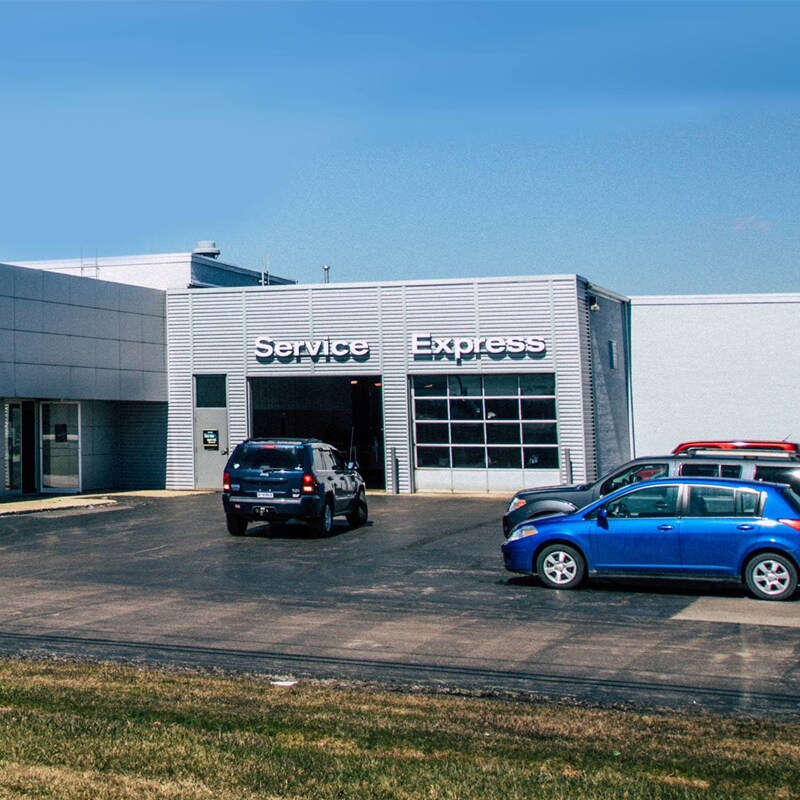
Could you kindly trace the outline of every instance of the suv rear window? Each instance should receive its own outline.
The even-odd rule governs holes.
[[[800,493],[800,466],[787,467],[773,466],[757,466],[755,470],[754,476],[756,480],[778,483],[788,483],[796,493]]]
[[[254,445],[246,446],[235,461],[234,466],[251,469],[283,469],[288,470],[303,469],[303,448],[294,446],[266,445]]]

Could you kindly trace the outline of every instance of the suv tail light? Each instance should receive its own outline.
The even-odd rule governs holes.
[[[796,530],[800,531],[800,519],[778,519],[779,522],[788,526]]]
[[[224,492],[230,492],[231,488],[230,487],[230,474],[226,471],[223,475],[223,488],[222,486]]]
[[[319,485],[313,474],[307,473],[303,475],[302,482],[302,490],[304,494],[312,494],[317,492]]]

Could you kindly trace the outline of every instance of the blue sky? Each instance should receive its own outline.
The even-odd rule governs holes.
[[[0,261],[187,251],[200,239],[214,239],[230,262],[257,268],[268,257],[273,272],[306,282],[319,282],[326,262],[335,281],[574,273],[622,293],[798,292],[800,282],[800,2],[406,2],[109,2],[0,2]]]

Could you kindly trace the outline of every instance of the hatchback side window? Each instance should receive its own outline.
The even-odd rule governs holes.
[[[760,497],[759,493],[745,490],[736,490],[725,487],[699,486],[693,486],[689,488],[688,517],[724,517],[755,516]]]
[[[737,490],[737,516],[746,516],[751,517],[759,515],[759,509],[761,497],[761,493],[749,490]]]
[[[678,486],[655,486],[633,491],[609,503],[607,507],[608,517],[658,518],[665,517],[675,517],[677,513]]]
[[[692,486],[689,490],[688,517],[727,517],[735,515],[735,490],[726,487]]]
[[[669,471],[669,466],[665,463],[640,463],[629,467],[609,477],[603,484],[600,491],[600,496],[604,496],[615,490],[629,485],[633,483],[664,477],[668,477]]]

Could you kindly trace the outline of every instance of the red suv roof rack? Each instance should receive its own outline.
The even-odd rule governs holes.
[[[778,441],[734,440],[724,441],[716,440],[712,441],[692,441],[681,443],[671,453],[678,454],[691,452],[699,450],[728,451],[758,451],[762,453],[789,454],[795,456],[800,455],[800,444],[794,442]]]

